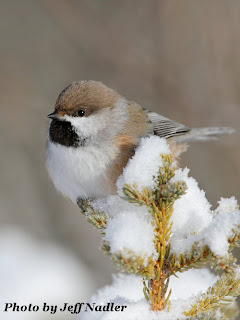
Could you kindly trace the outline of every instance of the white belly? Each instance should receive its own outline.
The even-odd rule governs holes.
[[[47,164],[48,170],[56,188],[64,195],[70,198],[74,202],[76,202],[78,198],[99,197],[108,196],[111,192],[111,185],[109,185],[109,174],[108,169],[111,162],[115,155],[111,150],[98,148],[91,146],[75,148],[73,147],[67,147],[48,141],[47,150]]]

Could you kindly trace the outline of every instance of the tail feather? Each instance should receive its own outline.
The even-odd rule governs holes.
[[[208,127],[204,128],[194,128],[185,134],[178,136],[174,137],[177,142],[182,142],[199,141],[216,140],[222,135],[231,134],[235,132],[236,131],[232,128],[228,127]]]

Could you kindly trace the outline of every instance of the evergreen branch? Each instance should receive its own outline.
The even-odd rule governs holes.
[[[240,247],[240,225],[238,225],[237,228],[236,228],[232,230],[233,234],[234,235],[230,237],[228,241],[230,246],[230,250],[231,252],[234,248],[235,247]]]
[[[237,259],[238,258],[234,257],[232,253],[229,253],[228,257],[221,257],[215,256],[212,260],[210,264],[211,266],[211,268],[215,268],[215,271],[218,272],[222,271],[223,272],[230,275],[230,276],[234,276],[237,265],[236,266]]]
[[[169,291],[169,295],[165,299],[169,281],[169,274],[165,267],[167,259],[169,258],[170,250],[170,244],[169,239],[171,235],[172,225],[170,221],[173,211],[173,202],[186,192],[186,182],[180,182],[173,183],[169,180],[174,176],[176,168],[172,166],[173,162],[172,155],[162,156],[162,157],[164,165],[165,166],[160,168],[158,177],[157,178],[158,185],[154,193],[155,197],[154,201],[148,201],[148,208],[153,217],[155,237],[154,241],[159,257],[155,266],[155,276],[151,281],[151,290],[149,290],[149,296],[152,303],[152,311],[160,311],[167,307],[169,310],[170,306],[170,298],[171,290]]]
[[[211,287],[207,291],[206,293],[202,295],[202,298],[198,300],[190,310],[185,312],[184,315],[193,317],[200,313],[205,312],[219,308],[222,304],[228,304],[233,302],[236,296],[240,295],[240,279],[236,279],[228,277],[224,275]]]
[[[132,273],[139,275],[143,278],[143,292],[146,298],[149,302],[153,311],[169,310],[171,305],[171,290],[168,290],[170,276],[174,275],[178,272],[183,272],[193,268],[202,268],[208,263],[218,272],[222,273],[221,278],[199,298],[190,310],[185,311],[184,315],[191,319],[205,320],[226,319],[233,319],[237,312],[233,305],[229,306],[240,293],[240,280],[235,279],[236,273],[236,259],[231,252],[233,248],[240,245],[240,225],[235,228],[232,232],[232,236],[228,239],[229,247],[229,256],[224,258],[214,255],[209,246],[204,245],[200,242],[195,242],[191,249],[190,254],[182,253],[178,255],[171,253],[171,242],[172,224],[171,219],[173,212],[173,206],[175,201],[185,194],[187,187],[184,181],[173,182],[170,180],[174,177],[176,168],[172,155],[162,155],[163,166],[159,170],[157,177],[154,177],[157,186],[153,189],[144,188],[140,193],[135,185],[130,185],[126,184],[123,188],[124,198],[128,202],[146,206],[150,214],[154,232],[154,242],[158,255],[156,262],[152,257],[147,260],[140,256],[129,250],[112,253],[109,243],[104,241],[102,247],[103,251],[117,264],[121,271]],[[107,215],[103,212],[95,210],[91,204],[91,200],[79,200],[78,204],[89,223],[93,224],[96,228],[104,230],[107,226]],[[146,280],[149,280],[149,286],[146,285]],[[219,315],[219,310],[221,313],[221,319]]]
[[[152,190],[145,188],[144,188],[142,192],[140,192],[137,190],[135,185],[131,186],[127,184],[125,184],[125,185],[123,188],[123,193],[125,194],[125,198],[124,196],[123,199],[128,201],[131,203],[136,203],[141,206],[142,205],[151,206],[154,200],[153,201],[153,197]]]
[[[120,252],[112,254],[110,251],[110,247],[108,243],[104,241],[102,246],[102,250],[108,255],[110,256],[113,261],[117,264],[120,270],[120,271],[124,272],[133,273],[139,275],[140,275],[146,279],[152,279],[154,276],[154,269],[156,262],[151,258],[153,257],[149,257],[147,263],[146,263],[144,258],[140,256],[135,255],[134,253],[128,250],[126,254]]]
[[[183,253],[178,256],[177,255],[172,253],[169,257],[168,261],[166,261],[166,267],[165,265],[166,271],[167,269],[170,274],[174,274],[177,272],[182,272],[186,271],[191,268],[202,268],[207,262],[211,262],[213,258],[213,255],[209,247],[206,244],[203,248],[199,248],[197,244],[196,244],[194,245],[193,245],[190,253],[188,254],[183,254]]]
[[[91,204],[92,200],[91,199],[85,200],[87,199],[79,199],[77,203],[81,210],[83,214],[87,217],[87,221],[92,224],[92,225],[98,229],[105,229],[107,225],[107,216],[104,212],[96,211],[94,209],[92,205]]]
[[[196,269],[204,267],[208,263],[210,263],[211,268],[214,268],[216,272],[223,272],[227,274],[234,275],[236,266],[237,259],[230,252],[228,257],[219,257],[214,254],[206,244],[201,248],[197,242],[192,246],[190,254],[182,253],[180,255],[172,254],[170,255],[165,267],[167,271],[174,274],[177,272],[184,272],[192,268],[196,268]]]
[[[222,314],[221,320],[223,320],[236,319],[236,318],[239,314],[239,309],[237,304],[235,300],[232,304],[228,305],[222,305],[220,308],[221,316]],[[216,320],[218,320],[217,317]]]
[[[167,155],[164,155],[163,153],[162,157],[163,163],[163,167],[160,167],[159,172],[159,174],[157,178],[158,184],[158,186],[161,186],[168,183],[171,178],[175,175],[175,170],[178,168],[175,166],[173,166],[173,158],[171,154]]]

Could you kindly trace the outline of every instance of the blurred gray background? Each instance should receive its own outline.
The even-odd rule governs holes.
[[[73,81],[87,79],[100,80],[126,97],[136,101],[143,106],[191,127],[212,126],[232,126],[238,133],[215,142],[192,144],[182,159],[182,166],[187,165],[214,207],[221,196],[226,197],[234,195],[240,200],[240,132],[239,128],[240,110],[240,2],[236,0],[182,0],[130,0],[20,0],[0,0],[0,58],[0,104],[1,108],[0,125],[1,164],[0,197],[0,233],[11,234],[4,230],[17,230],[30,239],[46,246],[58,246],[84,267],[91,280],[88,290],[82,286],[83,297],[88,296],[101,286],[111,282],[111,274],[115,269],[110,260],[99,249],[101,236],[85,220],[77,207],[57,193],[48,176],[45,166],[45,143],[48,125],[47,114],[53,111],[56,98],[62,89]]]

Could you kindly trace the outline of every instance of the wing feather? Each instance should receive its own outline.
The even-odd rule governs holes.
[[[169,119],[151,111],[146,109],[144,109],[144,110],[153,126],[153,132],[154,134],[164,138],[168,138],[184,134],[190,131],[190,128],[186,127],[186,126]]]

